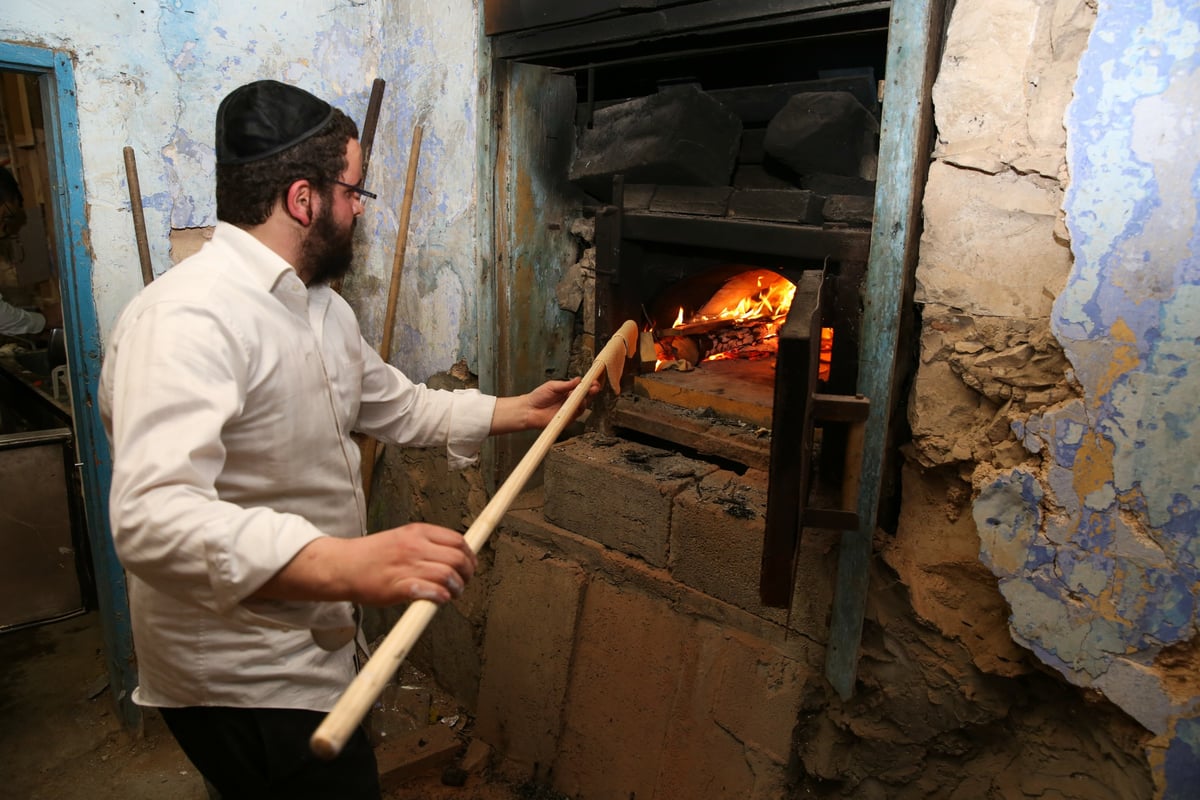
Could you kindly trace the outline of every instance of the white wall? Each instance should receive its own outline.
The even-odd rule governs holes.
[[[333,3],[308,0],[191,0],[116,2],[58,1],[7,4],[0,25],[0,40],[70,52],[74,61],[96,311],[102,337],[141,284],[122,150],[127,144],[135,150],[155,273],[170,268],[170,230],[214,225],[213,121],[217,104],[228,91],[249,80],[272,78],[298,84],[338,106],[362,125],[372,81],[379,76],[387,82],[368,183],[379,195],[361,224],[357,273],[346,281],[346,295],[360,308],[367,340],[378,342],[391,269],[413,123],[425,125],[393,359],[419,381],[465,356],[475,370],[479,258],[477,158],[480,121],[478,8],[473,4],[446,5],[415,1]]]

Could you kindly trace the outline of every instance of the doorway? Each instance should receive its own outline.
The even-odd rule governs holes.
[[[79,483],[95,588],[95,605],[102,621],[110,693],[126,726],[140,728],[141,714],[131,700],[136,674],[123,569],[117,561],[109,530],[107,500],[111,476],[111,460],[96,404],[102,350],[92,284],[92,264],[87,227],[82,151],[80,141],[72,54],[0,41],[0,77],[3,88],[4,134],[1,157],[19,182],[25,218],[20,269],[12,268],[14,299],[61,312],[63,384],[58,388],[73,440],[74,461],[69,465]]]

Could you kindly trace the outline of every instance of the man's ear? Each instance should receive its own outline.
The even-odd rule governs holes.
[[[314,220],[315,210],[313,206],[314,192],[310,183],[306,178],[294,182],[289,186],[285,199],[285,211],[302,226],[307,227]]]

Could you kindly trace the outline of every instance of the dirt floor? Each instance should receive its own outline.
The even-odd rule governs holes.
[[[158,715],[148,711],[140,735],[121,728],[107,686],[100,628],[94,612],[66,620],[0,634],[0,776],[4,777],[0,797],[24,800],[209,800],[203,780],[178,748]],[[386,693],[374,723],[386,800],[551,800],[556,796],[533,786],[515,786],[489,777],[487,748],[470,740],[471,719],[416,669],[404,668],[397,685]]]

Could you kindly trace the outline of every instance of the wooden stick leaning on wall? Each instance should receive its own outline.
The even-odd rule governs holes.
[[[131,209],[144,287],[154,280],[154,276],[150,257],[143,205],[137,169],[135,152],[132,147],[126,146],[123,150]]]
[[[362,151],[362,166],[364,182],[366,177],[373,148],[373,143],[380,113],[383,95],[386,83],[382,78],[376,78],[373,82],[360,139],[360,143]]]
[[[312,735],[309,746],[318,757],[328,759],[336,756],[362,720],[434,616],[439,605],[427,600],[414,600]],[[478,553],[567,424],[575,418],[592,385],[604,373],[613,392],[619,392],[624,361],[637,352],[638,327],[634,321],[628,320],[609,340],[580,382],[511,473],[465,533],[467,544]]]
[[[368,106],[360,134],[360,144],[362,151],[362,184],[365,185],[374,140],[379,118],[383,95],[386,83],[383,79],[376,77],[373,82],[368,102]],[[331,285],[334,291],[340,294],[342,290],[343,278],[336,278]]]
[[[406,181],[386,308],[379,354],[386,363],[390,358],[397,301],[403,269],[415,182],[423,131],[419,124],[414,128],[409,157]],[[362,458],[363,489],[366,501],[369,505],[374,469],[377,457],[378,441],[373,438],[369,438],[363,443]]]

